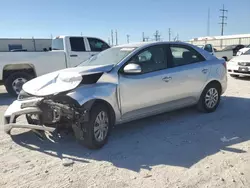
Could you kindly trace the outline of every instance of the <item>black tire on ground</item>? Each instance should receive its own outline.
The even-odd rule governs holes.
[[[226,61],[228,61],[228,58],[226,57],[221,57]]]
[[[13,89],[12,85],[15,80],[19,78],[23,78],[27,80],[27,81],[32,79],[34,77],[30,74],[25,72],[16,72],[11,74],[10,74],[4,82],[4,84],[8,93],[15,97],[17,97],[18,93]]]
[[[209,113],[214,112],[217,108],[220,102],[221,91],[221,87],[220,87],[219,83],[211,83],[207,85],[203,91],[200,97],[199,101],[197,105],[198,110],[202,112]],[[216,104],[212,107],[211,108],[209,107],[208,106],[205,101],[206,101],[206,95],[209,93],[207,92],[211,89],[215,89],[218,94],[218,98]]]
[[[236,75],[230,74],[230,76],[236,78],[240,76],[238,75]]]
[[[90,149],[99,149],[101,148],[107,143],[110,132],[112,127],[111,122],[111,117],[108,110],[107,106],[104,104],[100,103],[93,106],[90,111],[90,117],[88,122],[84,123],[81,125],[81,129],[79,129],[80,133],[77,134],[75,130],[75,135],[78,140],[79,141],[85,146]],[[108,125],[108,131],[106,136],[102,141],[98,141],[95,136],[94,133],[94,126],[96,125],[95,122],[97,117],[101,112],[105,112],[107,114],[108,120],[107,119]],[[79,138],[79,136],[77,135],[82,135],[83,139]]]

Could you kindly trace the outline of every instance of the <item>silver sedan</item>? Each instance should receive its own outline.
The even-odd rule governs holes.
[[[77,67],[62,70],[38,77],[24,84],[23,88],[17,100],[12,103],[4,114],[5,123],[4,127],[6,133],[10,134],[12,128],[27,128],[42,131],[54,131],[54,127],[60,127],[69,126],[73,128],[76,138],[89,148],[100,148],[107,142],[110,131],[114,125],[157,114],[189,106],[196,105],[199,110],[205,112],[214,112],[218,106],[220,101],[220,97],[225,91],[227,86],[226,61],[218,59],[204,50],[189,44],[178,42],[154,42],[150,43],[140,43],[117,46],[104,51],[84,62]],[[17,116],[25,115],[27,119],[27,124],[16,122]]]

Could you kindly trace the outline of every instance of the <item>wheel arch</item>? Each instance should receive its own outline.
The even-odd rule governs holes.
[[[7,79],[10,74],[18,72],[26,72],[30,74],[35,77],[36,77],[36,72],[35,68],[33,64],[8,64],[3,67],[3,76],[2,80],[3,80]]]
[[[220,81],[216,80],[211,80],[207,82],[207,83],[202,90],[203,93],[203,91],[208,85],[213,84],[218,85],[218,86],[220,90],[220,94],[222,91],[222,85]]]
[[[84,108],[89,112],[91,112],[91,109],[95,106],[99,104],[102,104],[106,106],[108,110],[111,120],[111,125],[114,125],[116,120],[116,114],[114,109],[111,104],[107,101],[103,99],[101,99],[95,98],[97,99],[92,99],[84,103],[82,106]]]

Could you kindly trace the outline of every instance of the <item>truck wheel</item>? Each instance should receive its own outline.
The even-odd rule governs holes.
[[[80,131],[82,136],[83,134],[83,138],[81,141],[83,145],[90,149],[98,149],[103,147],[107,142],[111,127],[111,121],[109,112],[107,107],[103,104],[96,104],[98,105],[94,105],[90,111],[90,118],[88,122],[87,123],[83,123],[81,128]]]
[[[198,110],[202,112],[210,113],[215,111],[217,108],[220,102],[221,89],[220,88],[219,84],[213,83],[210,84],[209,83],[203,91],[200,97],[199,101],[197,105]]]
[[[20,92],[22,89],[23,84],[32,79],[32,75],[29,74],[24,72],[15,72],[17,73],[10,74],[5,81],[5,83],[4,84],[8,93],[15,97],[17,97]]]

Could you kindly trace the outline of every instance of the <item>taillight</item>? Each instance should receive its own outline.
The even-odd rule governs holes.
[[[226,70],[227,68],[226,60],[223,64],[223,65],[225,68]]]

